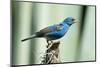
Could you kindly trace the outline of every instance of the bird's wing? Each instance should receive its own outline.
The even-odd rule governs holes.
[[[56,24],[56,31],[59,31],[63,29],[63,25],[62,24],[58,24],[57,26]]]
[[[43,29],[38,32],[36,32],[37,37],[41,37],[45,36],[46,33],[53,32],[53,30],[52,30],[47,27]]]
[[[55,25],[49,26],[43,29],[36,33],[38,37],[42,37],[49,33],[57,31],[59,31],[63,28],[62,24],[57,24]]]

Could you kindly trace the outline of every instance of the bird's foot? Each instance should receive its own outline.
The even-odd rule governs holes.
[[[47,41],[48,45],[47,46],[48,50],[53,44],[53,41]]]

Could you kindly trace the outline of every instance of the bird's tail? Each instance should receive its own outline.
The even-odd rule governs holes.
[[[31,36],[27,38],[20,40],[23,42],[27,40],[29,40],[36,37],[35,33],[34,35]]]

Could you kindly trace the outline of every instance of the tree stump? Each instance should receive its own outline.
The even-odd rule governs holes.
[[[59,47],[60,41],[56,42],[51,43],[51,46],[46,48],[48,49],[45,51],[45,55],[43,56],[43,60],[40,62],[43,64],[47,64],[60,63],[59,52]],[[47,46],[49,46],[48,44]]]

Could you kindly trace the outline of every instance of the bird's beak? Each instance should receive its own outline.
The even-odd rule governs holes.
[[[76,19],[73,18],[73,20],[72,18],[73,24],[77,22]]]

